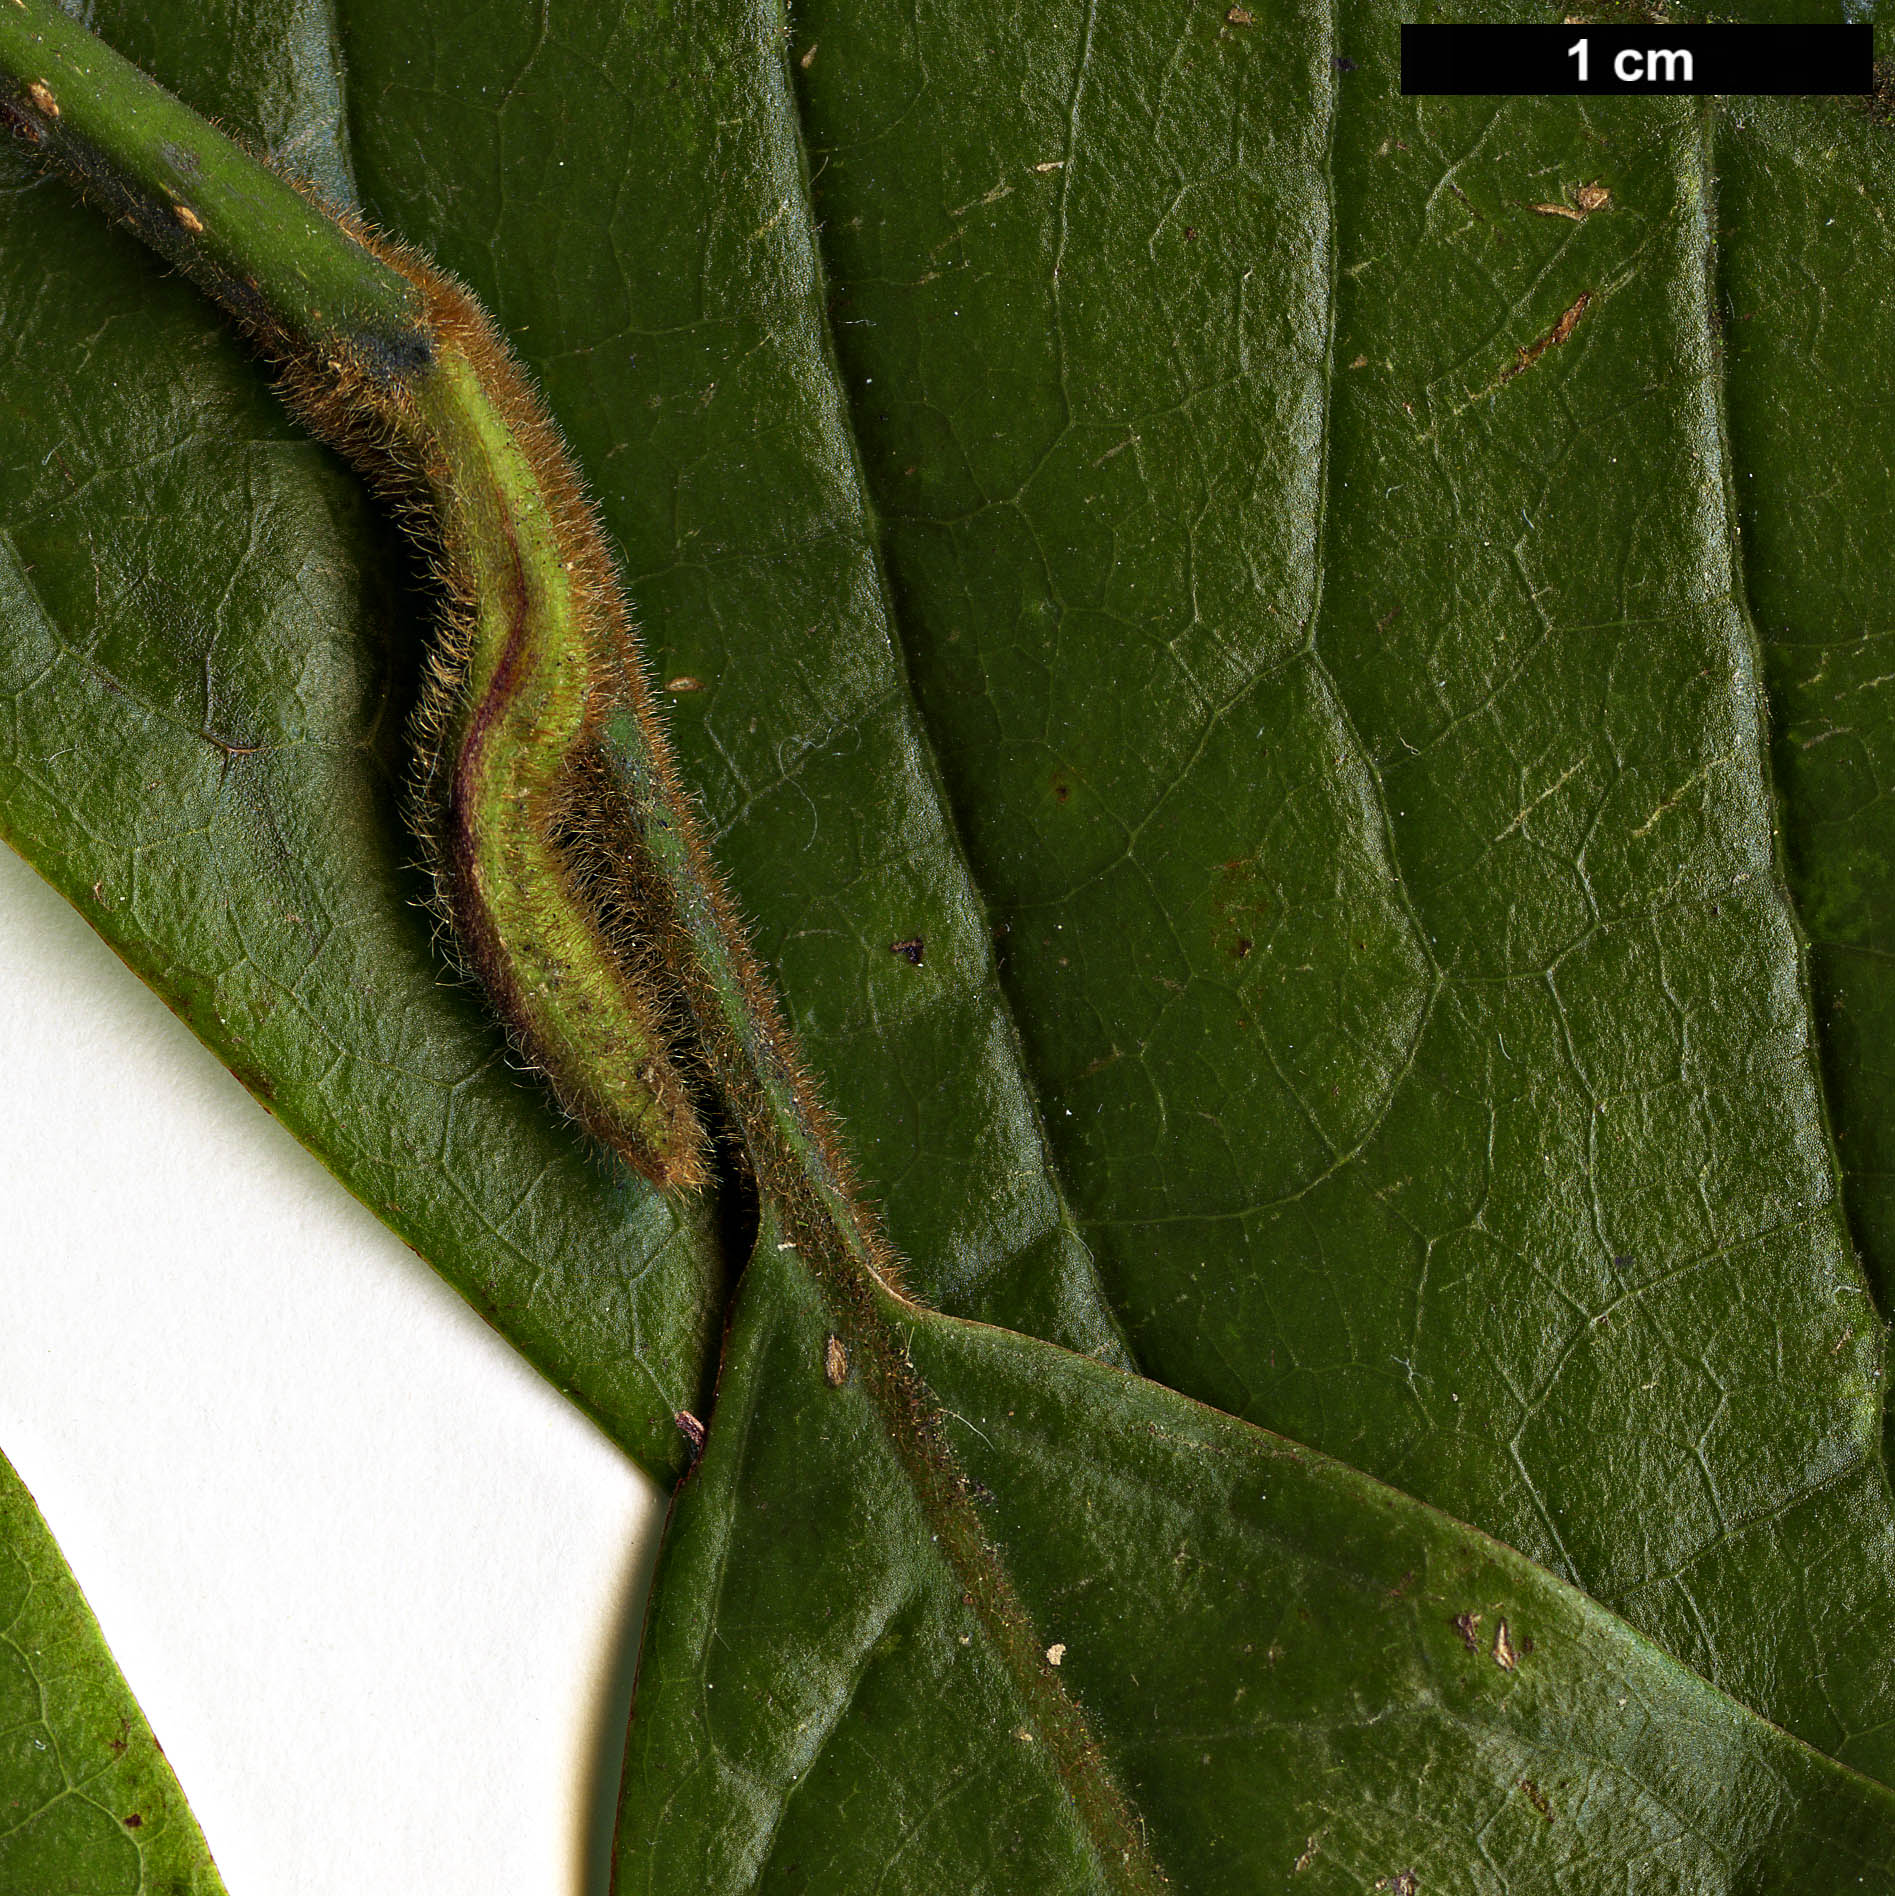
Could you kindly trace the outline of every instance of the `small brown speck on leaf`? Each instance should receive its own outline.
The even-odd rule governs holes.
[[[1062,1664],[1067,1648],[1064,1643],[1057,1643],[1047,1648],[1045,1656],[1048,1664],[1054,1667],[1058,1667]]]
[[[1528,207],[1538,215],[1555,216],[1582,223],[1594,212],[1601,209],[1610,202],[1610,190],[1595,181],[1574,189],[1571,203],[1535,203]]]
[[[1348,364],[1351,369],[1359,369],[1367,366],[1368,362],[1366,355],[1359,354]]]
[[[1452,1622],[1469,1652],[1473,1653],[1479,1651],[1478,1629],[1482,1615],[1469,1611],[1456,1616]]]
[[[666,681],[665,690],[673,695],[701,691],[706,688],[701,680],[692,675],[681,675]]]
[[[1503,1619],[1498,1622],[1492,1653],[1495,1661],[1502,1669],[1510,1672],[1516,1669],[1517,1659],[1510,1637],[1507,1622]]]
[[[799,60],[799,65],[802,70],[808,71],[816,57],[818,49],[818,43],[812,43],[810,47],[802,54]]]
[[[1229,24],[1239,26],[1247,26],[1253,24],[1253,14],[1243,6],[1231,6],[1226,15],[1226,19]]]
[[[704,1448],[706,1436],[704,1424],[690,1411],[678,1411],[673,1418],[686,1445],[688,1461],[694,1464]]]
[[[920,935],[896,941],[890,944],[890,952],[905,960],[912,966],[923,966],[925,951],[925,940]]]
[[[60,111],[56,96],[48,85],[43,80],[34,80],[27,88],[28,96],[34,107],[47,117],[59,118]]]
[[[142,1827],[142,1815],[138,1813],[132,1813],[124,1818],[122,1822],[126,1828],[135,1829]]]
[[[832,1334],[826,1338],[824,1354],[824,1373],[827,1384],[832,1388],[840,1388],[849,1374],[850,1361],[848,1349],[839,1337]]]
[[[1525,371],[1550,349],[1564,344],[1571,336],[1592,300],[1592,292],[1581,293],[1559,317],[1548,332],[1531,343],[1523,345],[1517,350],[1515,361],[1502,370],[1496,386],[1504,384]]]
[[[1293,1870],[1299,1873],[1307,1870],[1318,1854],[1320,1838],[1312,1836],[1307,1839],[1305,1848],[1294,1862]]]
[[[1537,1812],[1550,1824],[1555,1820],[1549,1802],[1544,1794],[1531,1779],[1523,1777],[1519,1782],[1519,1787]]]
[[[194,234],[201,233],[205,227],[201,219],[189,206],[180,203],[173,206],[173,214],[177,222],[186,230]]]
[[[1378,1890],[1386,1890],[1393,1896],[1417,1896],[1420,1887],[1418,1878],[1413,1870],[1401,1870],[1378,1880],[1374,1886]]]

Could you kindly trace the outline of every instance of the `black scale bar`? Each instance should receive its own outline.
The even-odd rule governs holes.
[[[1873,34],[1870,25],[1810,26],[1769,25],[1650,27],[1451,25],[1401,26],[1401,91],[1405,94],[1487,95],[1765,94],[1788,95],[1867,93],[1873,91]]]

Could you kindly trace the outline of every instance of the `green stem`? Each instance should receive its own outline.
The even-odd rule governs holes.
[[[345,346],[393,375],[417,367],[416,350],[425,350],[425,303],[415,286],[295,189],[47,0],[0,0],[0,120],[4,120],[275,349]]]

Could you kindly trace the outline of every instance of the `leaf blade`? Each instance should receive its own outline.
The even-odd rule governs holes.
[[[662,16],[632,20],[604,5],[578,10],[549,42],[523,14],[478,39],[451,31],[452,7],[351,12],[346,36],[357,91],[398,108],[361,124],[357,157],[369,207],[465,277],[517,341],[567,428],[616,539],[660,679],[681,679],[670,728],[741,909],[762,919],[758,941],[918,1288],[952,1306],[1117,1356],[1123,1348],[1050,1169],[995,972],[986,923],[905,686],[870,518],[833,376],[799,145],[776,16],[766,6],[707,0]],[[473,238],[453,179],[501,179],[515,213],[493,245]],[[612,180],[603,238],[580,179]],[[510,173],[512,140],[535,157]],[[471,114],[464,101],[483,96],[500,109]],[[919,965],[895,949],[920,938]]]
[[[892,23],[848,0],[822,0],[799,29],[841,55],[801,76],[831,261],[852,316],[839,334],[922,702],[981,878],[1013,932],[1005,970],[1061,1170],[1142,1365],[1156,1378],[1396,1481],[1583,1583],[1747,1702],[1884,1775],[1887,1675],[1873,1634],[1843,1663],[1809,1640],[1819,1571],[1865,1630],[1894,1608],[1880,1322],[1847,1240],[1792,902],[1774,848],[1759,655],[1739,569],[1710,266],[1718,154],[1737,106],[1401,99],[1392,8],[1287,9],[1264,31],[1202,11],[1055,10],[977,50],[963,22]],[[1778,159],[1828,146],[1839,106],[1786,104]]]
[[[530,1079],[512,1073],[503,1042],[472,995],[448,985],[425,917],[402,807],[404,724],[426,638],[423,605],[386,529],[371,519],[355,482],[293,429],[219,317],[49,183],[33,188],[10,155],[7,376],[19,429],[0,477],[10,719],[0,760],[0,829],[337,1175],[655,1474],[673,1476],[686,1459],[675,1413],[700,1407],[723,1294],[723,1264],[709,1208],[666,1201],[582,1149]],[[270,106],[276,77],[266,60],[199,73],[205,85],[247,85]],[[182,36],[177,57],[232,47],[231,28]]]
[[[97,1896],[224,1896],[224,1885],[164,1755],[111,1657],[103,1637],[22,1482],[0,1457],[0,1888],[15,1893],[84,1890]]]
[[[1022,1336],[917,1312],[909,1339],[1004,1562],[1047,1646],[1047,1663],[1082,1705],[1173,1884],[1198,1891],[1393,1887],[1541,1890],[1639,1862],[1667,1889],[1887,1887],[1895,1793],[1830,1763],[1723,1697],[1599,1606],[1475,1531],[1342,1466],[1139,1380]],[[614,1889],[627,1892],[913,1888],[1090,1890],[1118,1886],[1080,1831],[1045,1748],[885,1445],[864,1396],[824,1374],[827,1311],[800,1272],[768,1250],[753,1260],[740,1289],[719,1425],[679,1500],[661,1562],[627,1761]]]

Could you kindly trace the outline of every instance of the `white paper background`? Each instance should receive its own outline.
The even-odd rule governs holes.
[[[637,1625],[662,1504],[637,1471],[293,1141],[49,887],[0,845],[0,1446],[34,1492],[186,1790],[234,1896],[571,1896],[600,1891]]]

